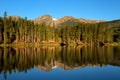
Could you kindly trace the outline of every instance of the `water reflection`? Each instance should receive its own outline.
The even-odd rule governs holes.
[[[20,72],[22,71],[27,72],[27,70],[32,68],[35,67],[36,67],[42,70],[46,71],[50,71],[52,69],[57,68],[61,68],[65,70],[71,70],[69,69],[79,68],[87,66],[104,66],[108,64],[119,66],[120,64],[120,48],[118,47],[107,47],[103,46],[105,47],[43,47],[35,48],[31,47],[23,48],[0,48],[0,74],[3,70],[5,72],[9,71],[10,74],[13,70],[16,71],[16,70]]]

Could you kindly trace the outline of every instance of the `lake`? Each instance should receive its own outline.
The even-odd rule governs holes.
[[[100,46],[92,47],[93,46],[87,47],[83,47],[79,46],[73,47],[52,47],[45,46],[37,48],[35,47],[29,47],[23,48],[24,47],[15,48],[17,47],[10,48],[12,47],[4,48],[0,48],[0,80],[120,80],[120,47],[109,47],[105,46],[99,47]]]

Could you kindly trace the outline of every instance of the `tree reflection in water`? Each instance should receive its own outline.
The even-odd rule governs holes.
[[[42,70],[46,71],[50,71],[52,69],[57,68],[61,68],[65,70],[67,70],[77,68],[82,68],[86,66],[104,66],[108,64],[119,66],[120,64],[120,48],[118,47],[105,47],[107,46],[99,47],[81,47],[77,46],[79,47],[41,47],[37,48],[33,47],[19,48],[0,48],[0,74],[3,70],[4,74],[4,78],[6,78],[6,72],[7,72],[11,73],[12,71],[27,72],[27,70],[32,68],[35,67],[36,67]]]

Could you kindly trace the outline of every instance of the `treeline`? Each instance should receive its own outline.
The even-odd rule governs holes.
[[[119,66],[120,56],[120,49],[117,47],[104,47],[106,46],[100,47],[80,47],[78,46],[74,48],[72,47],[43,47],[35,48],[31,47],[23,48],[18,48],[14,49],[10,48],[0,48],[0,62],[1,60],[0,67],[0,73],[4,71],[7,72],[8,70],[11,74],[12,70],[16,71],[26,71],[31,68],[35,67],[39,67],[37,68],[47,71],[51,70],[54,66],[57,66],[57,68],[61,68],[66,70],[71,69],[83,67],[90,65],[93,66],[103,66],[109,64],[113,64],[117,66]]]
[[[70,44],[74,43],[75,44],[100,44],[111,43],[117,41],[119,41],[119,36],[116,32],[116,34],[115,33],[115,29],[108,24],[110,23],[104,22],[92,24],[88,23],[81,23],[79,22],[72,24],[66,22],[60,25],[59,27],[47,25],[44,23],[38,24],[34,24],[34,21],[30,20],[27,20],[27,17],[23,18],[13,19],[13,17],[11,16],[7,16],[7,12],[5,12],[4,15],[4,17],[0,17],[0,43],[4,44],[19,43],[55,43]],[[117,36],[114,35],[116,35],[117,34]]]

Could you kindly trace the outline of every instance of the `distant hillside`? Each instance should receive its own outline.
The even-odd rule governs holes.
[[[113,27],[120,27],[120,20],[115,20],[111,21],[108,21],[109,25]]]
[[[65,16],[61,18],[57,18],[59,19],[55,18],[51,17],[53,16],[47,15],[43,15],[45,16],[41,16],[35,19],[34,22],[35,24],[46,23],[44,24],[49,25],[57,27],[64,23],[72,24],[81,22],[82,23],[94,23],[105,22],[107,21],[101,20],[88,20],[81,18],[75,18],[71,16]]]

